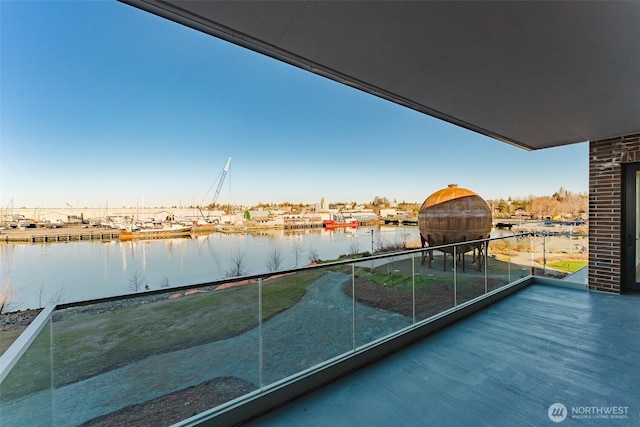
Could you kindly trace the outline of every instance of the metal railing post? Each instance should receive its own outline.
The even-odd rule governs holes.
[[[355,279],[355,264],[352,264],[352,349],[354,353],[357,347],[356,336],[356,302]]]
[[[543,274],[546,274],[546,234],[544,231],[542,234],[543,241],[542,245],[543,259]]]
[[[488,259],[489,261],[488,252],[488,241],[484,241],[484,264],[483,262],[484,268],[484,273],[485,295],[488,291]]]
[[[453,247],[453,268],[454,288],[454,307],[458,306],[457,305],[457,272],[456,268],[457,268],[456,258],[456,254],[457,250],[455,244]],[[446,262],[446,258],[447,257],[443,258],[444,262]]]
[[[258,317],[259,315],[258,324],[258,334],[259,356],[259,373],[260,389],[263,390],[264,386],[264,359],[263,336],[263,312],[262,289],[263,279],[258,277]]]
[[[412,255],[411,259],[412,271],[412,321],[414,325],[416,322],[416,297],[415,293],[416,289],[415,288],[416,282],[415,261],[415,255]]]

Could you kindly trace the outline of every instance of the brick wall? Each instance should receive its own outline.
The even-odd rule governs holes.
[[[589,149],[589,263],[588,272],[590,289],[617,293],[621,291],[621,272],[622,184],[622,163],[640,161],[640,134],[634,134],[625,136],[590,142]]]

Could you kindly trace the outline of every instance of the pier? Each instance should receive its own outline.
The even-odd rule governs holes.
[[[514,223],[504,222],[496,222],[494,226],[495,228],[506,229],[511,230],[512,229],[514,225],[518,225]]]
[[[402,217],[384,217],[379,219],[380,222],[385,224],[406,225],[418,225],[418,219],[416,218]]]
[[[94,229],[70,227],[71,228],[47,229],[2,230],[0,233],[0,242],[9,243],[37,243],[81,241],[100,240],[105,241],[119,239],[120,230],[111,229]]]
[[[285,223],[284,225],[284,229],[287,230],[310,229],[324,228],[324,225],[322,222],[310,222],[304,223],[292,222],[290,223]]]

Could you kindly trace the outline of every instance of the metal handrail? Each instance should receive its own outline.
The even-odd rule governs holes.
[[[49,323],[56,308],[52,303],[43,309],[7,350],[0,358],[0,383],[2,383],[11,370],[44,328]]]

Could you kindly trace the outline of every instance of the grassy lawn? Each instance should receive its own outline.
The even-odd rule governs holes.
[[[0,335],[0,355],[4,354],[4,353],[26,328],[15,329],[7,331],[3,331]]]
[[[547,267],[557,270],[564,271],[564,272],[573,273],[584,267],[588,265],[588,260],[564,259],[566,260],[559,260],[547,263]]]
[[[42,390],[51,388],[51,327],[47,324],[31,344],[28,349],[21,357],[19,361],[0,385],[0,394],[1,400],[14,398],[28,393],[32,391]]]
[[[54,346],[52,359],[48,343],[30,348],[28,357],[23,357],[10,376],[3,381],[1,393],[3,399],[25,394],[51,387],[51,374],[49,368],[53,359],[54,369],[54,383],[56,387],[75,382],[153,355],[191,347],[235,336],[258,325],[258,285],[245,285],[225,290],[196,294],[173,300],[164,300],[100,312],[88,311],[73,313],[72,309],[62,310],[62,319],[53,321],[52,330]],[[263,316],[266,320],[293,306],[304,296],[307,286],[324,274],[323,270],[319,269],[280,277],[263,283]]]

